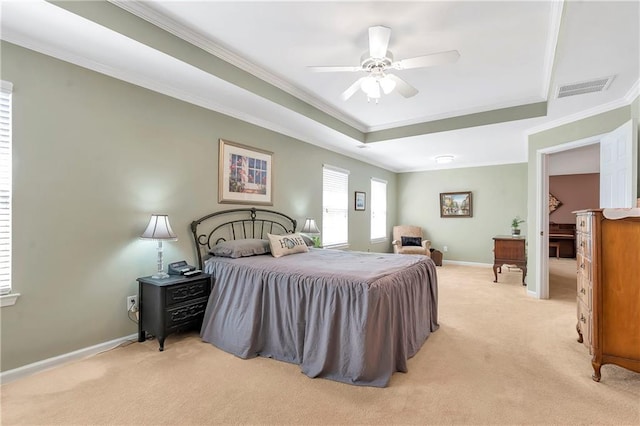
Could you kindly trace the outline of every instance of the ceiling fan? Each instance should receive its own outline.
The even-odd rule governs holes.
[[[389,94],[395,89],[406,98],[416,95],[418,90],[394,74],[387,72],[391,70],[399,70],[428,67],[456,62],[460,56],[457,50],[446,51],[395,61],[391,52],[388,48],[391,32],[390,28],[382,26],[373,26],[368,29],[369,35],[369,51],[364,53],[361,57],[360,66],[313,66],[308,69],[317,72],[354,72],[365,71],[367,75],[357,80],[340,95],[345,102],[359,89],[366,93],[368,99],[375,99],[377,103],[382,93]]]

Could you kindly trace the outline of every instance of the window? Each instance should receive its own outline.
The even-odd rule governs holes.
[[[371,240],[383,240],[387,238],[387,182],[376,178],[372,178],[371,181]]]
[[[12,104],[12,84],[1,80],[0,85],[0,295],[5,295],[11,292],[11,201],[12,179],[11,114]]]
[[[323,247],[345,245],[348,243],[348,183],[349,171],[326,165],[323,165],[323,190],[322,243]]]

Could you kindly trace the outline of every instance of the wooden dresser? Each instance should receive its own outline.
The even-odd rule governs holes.
[[[583,210],[575,212],[577,216],[576,228],[577,252],[577,324],[578,340],[588,348],[592,356],[593,380],[600,381],[601,375],[601,366],[605,364],[614,364],[640,373],[640,217],[628,217],[614,220],[606,219],[601,210]]]

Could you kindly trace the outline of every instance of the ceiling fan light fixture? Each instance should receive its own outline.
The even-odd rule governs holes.
[[[380,90],[380,85],[377,79],[373,77],[369,76],[364,79],[361,84],[361,90],[366,94],[368,98],[377,99],[381,97]]]
[[[437,164],[444,164],[453,162],[454,158],[454,156],[452,155],[442,155],[434,157]]]
[[[386,76],[385,76],[379,80],[379,83],[384,93],[384,94],[388,94],[392,92],[396,86],[396,82]]]

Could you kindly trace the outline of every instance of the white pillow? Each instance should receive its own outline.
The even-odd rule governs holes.
[[[277,258],[287,255],[298,253],[308,252],[308,247],[302,237],[298,234],[291,234],[279,235],[267,234],[269,241],[272,256]]]

